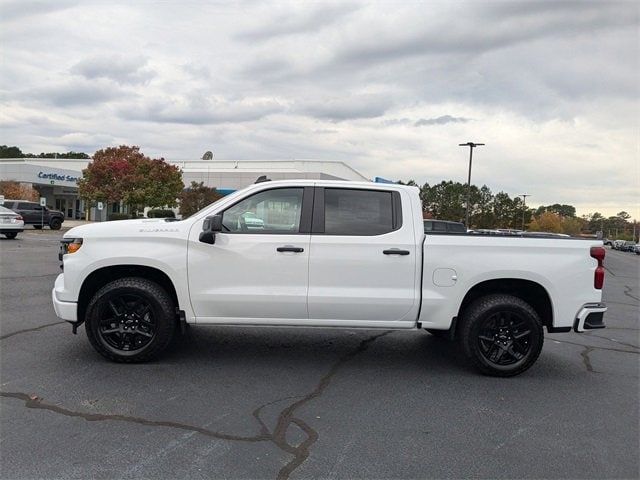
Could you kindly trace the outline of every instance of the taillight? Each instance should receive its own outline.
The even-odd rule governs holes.
[[[598,265],[595,271],[594,276],[594,289],[602,289],[604,284],[605,270],[603,264],[606,252],[604,247],[591,247],[590,252],[590,256],[598,261]]]
[[[18,221],[22,221],[23,219],[23,217],[19,215],[18,216],[14,218]]]

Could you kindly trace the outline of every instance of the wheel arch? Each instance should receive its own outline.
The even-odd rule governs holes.
[[[180,308],[177,292],[173,283],[169,276],[161,270],[151,266],[131,264],[122,264],[118,265],[112,265],[99,268],[90,273],[84,280],[80,289],[78,300],[78,314],[77,319],[81,322],[85,320],[86,308],[96,292],[105,285],[120,278],[133,277],[145,278],[156,283],[166,290],[175,304],[176,308]]]
[[[536,312],[539,316],[543,325],[549,329],[553,329],[553,305],[549,294],[546,288],[539,283],[531,280],[516,278],[502,278],[483,281],[473,286],[467,293],[463,299],[458,310],[456,319],[461,319],[465,309],[476,299],[487,295],[499,293],[512,295],[521,299],[529,304]]]

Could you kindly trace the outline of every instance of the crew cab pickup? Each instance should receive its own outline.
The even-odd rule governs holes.
[[[419,192],[415,187],[389,184],[311,180],[261,182],[230,194],[184,220],[143,219],[91,224],[73,228],[63,235],[60,257],[64,266],[51,293],[57,316],[72,323],[74,332],[84,322],[89,341],[101,355],[116,362],[141,362],[156,357],[166,348],[175,332],[189,325],[279,326],[425,330],[435,335],[459,341],[463,354],[484,374],[509,377],[525,371],[536,361],[542,349],[544,332],[565,332],[601,328],[606,307],[601,301],[604,276],[604,248],[601,241],[563,238],[488,236],[465,234],[425,234]]]

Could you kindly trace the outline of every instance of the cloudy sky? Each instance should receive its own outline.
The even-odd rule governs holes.
[[[577,206],[580,214],[597,210],[610,215],[624,209],[640,220],[640,2],[528,2],[318,2],[275,3],[192,1],[0,1],[0,142],[30,152],[75,150],[91,153],[100,148],[120,144],[139,144],[146,154],[178,160],[200,158],[204,151],[212,150],[216,159],[321,159],[345,161],[365,175],[433,183],[446,178],[466,182],[467,150],[456,145],[469,141],[487,143],[475,153],[472,182],[511,194],[530,193],[529,204],[569,203]]]

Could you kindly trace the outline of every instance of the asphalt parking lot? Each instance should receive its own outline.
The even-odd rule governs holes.
[[[606,316],[607,329],[581,335],[573,333],[548,335],[539,362],[522,375],[511,379],[484,378],[468,368],[454,345],[423,332],[399,332],[238,328],[194,328],[157,362],[138,365],[109,364],[90,347],[83,328],[74,336],[69,325],[56,319],[49,294],[58,271],[58,242],[63,232],[26,231],[15,240],[0,240],[0,393],[1,419],[0,478],[266,478],[635,478],[639,477],[639,256],[608,250],[605,299],[610,309]]]

